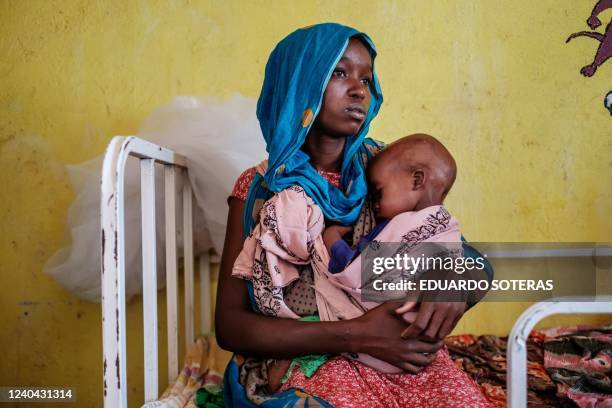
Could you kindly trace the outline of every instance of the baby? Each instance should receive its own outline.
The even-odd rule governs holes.
[[[334,225],[324,229],[323,238],[330,255],[329,272],[336,274],[343,271],[380,232],[386,227],[390,220],[399,214],[424,210],[429,207],[442,205],[456,178],[456,163],[446,148],[434,137],[424,134],[415,134],[402,138],[391,144],[374,157],[367,167],[367,174],[370,193],[377,222],[376,226],[358,242],[355,248],[351,248],[341,237],[351,231],[351,227]]]

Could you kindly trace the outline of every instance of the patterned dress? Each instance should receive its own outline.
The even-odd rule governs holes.
[[[309,378],[304,375],[301,370],[293,370],[288,380],[282,387],[281,392],[293,388],[299,388],[310,394],[321,398],[338,408],[347,407],[436,407],[493,407],[476,383],[453,363],[445,346],[437,352],[435,360],[419,374],[384,374],[359,362],[340,357],[332,358],[319,368],[313,376]],[[302,315],[308,314],[314,305],[314,294],[307,284],[297,284],[298,288],[290,288],[296,293],[284,293],[288,304],[287,298],[295,297],[295,313]],[[241,174],[235,184],[231,197],[245,201],[256,170],[251,168]],[[320,172],[334,186],[340,186],[340,173]],[[303,307],[305,302],[309,307]]]

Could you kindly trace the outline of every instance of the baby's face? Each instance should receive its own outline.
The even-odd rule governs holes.
[[[368,167],[368,172],[369,192],[372,198],[375,214],[377,218],[390,219],[401,213],[409,211],[414,211],[419,199],[419,192],[412,189],[415,180],[410,173],[399,168],[391,158],[381,156]]]

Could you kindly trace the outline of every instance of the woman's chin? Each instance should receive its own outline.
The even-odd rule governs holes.
[[[354,136],[358,134],[361,129],[361,124],[357,125],[359,126],[355,126],[347,127],[347,128],[344,133],[345,137]]]

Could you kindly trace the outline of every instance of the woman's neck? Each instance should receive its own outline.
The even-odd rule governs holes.
[[[303,147],[302,148],[310,157],[310,162],[318,171],[333,172],[340,172],[342,163],[344,146],[346,141],[346,137],[334,137],[318,132],[313,129],[307,136]]]

